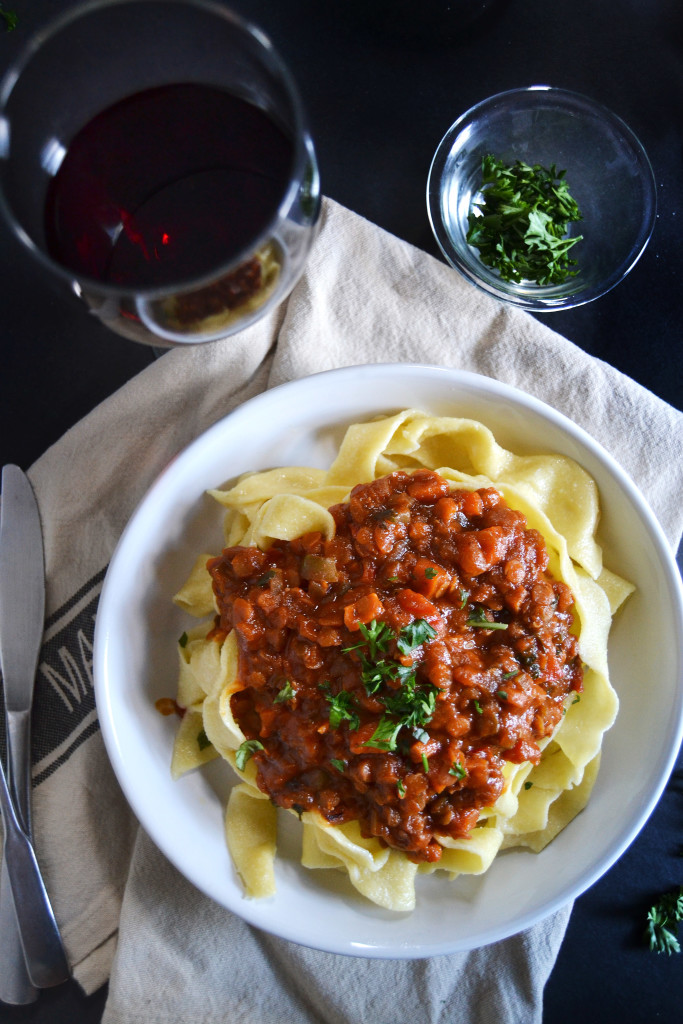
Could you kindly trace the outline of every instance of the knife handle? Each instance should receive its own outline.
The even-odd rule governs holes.
[[[21,827],[12,803],[3,768],[0,762],[0,807],[4,828],[4,855],[29,977],[36,987],[51,987],[70,978],[70,969],[59,931],[31,842]]]
[[[2,863],[0,871],[0,934],[2,938],[0,945],[0,1001],[12,1005],[25,1005],[35,1002],[39,993],[29,978],[20,937],[7,869],[3,852]],[[19,820],[23,825],[27,835],[31,836],[30,723],[30,713],[6,712],[8,785]]]
[[[30,711],[6,711],[7,765],[6,777],[9,791],[20,825],[29,837],[31,836],[31,796]]]
[[[11,892],[9,876],[3,855],[0,873],[0,934],[2,938],[0,945],[0,1002],[16,1006],[34,1003],[38,996],[38,990],[32,983],[28,974]]]

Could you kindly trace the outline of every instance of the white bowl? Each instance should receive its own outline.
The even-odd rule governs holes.
[[[428,366],[370,365],[327,372],[284,385],[252,399],[204,433],[164,470],[130,521],[113,556],[103,588],[97,618],[94,661],[96,701],[104,739],[114,770],[135,814],[158,847],[194,885],[221,904],[262,930],[326,951],[373,957],[412,958],[450,953],[487,944],[520,931],[578,896],[605,872],[633,840],[655,806],[673,766],[683,731],[683,602],[679,577],[663,533],[641,495],[613,459],[584,431],[544,404],[490,378]],[[347,424],[410,406],[435,414],[473,417],[489,425],[500,443],[518,453],[559,452],[575,458],[597,480],[602,502],[601,539],[606,565],[635,583],[637,589],[614,621],[609,650],[611,677],[622,704],[616,723],[605,738],[601,770],[588,806],[541,854],[506,850],[484,876],[450,882],[441,874],[418,877],[416,910],[410,914],[393,914],[356,895],[341,873],[303,870],[298,861],[297,822],[288,818],[276,866],[277,894],[272,900],[245,900],[225,845],[222,817],[232,774],[227,764],[218,761],[173,783],[169,770],[175,723],[155,711],[156,698],[175,695],[176,640],[187,626],[186,618],[170,601],[201,550],[220,550],[222,509],[203,493],[245,471],[283,465],[329,466]]]

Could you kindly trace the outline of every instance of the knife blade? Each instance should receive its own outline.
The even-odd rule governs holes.
[[[0,665],[2,669],[6,719],[8,787],[18,821],[27,836],[31,835],[30,721],[35,678],[44,625],[45,596],[42,530],[36,500],[27,477],[16,465],[3,468],[0,516]],[[0,921],[4,941],[0,945],[0,1000],[17,1004],[32,1002],[37,994],[30,980],[23,955],[6,865],[3,857],[0,885]]]

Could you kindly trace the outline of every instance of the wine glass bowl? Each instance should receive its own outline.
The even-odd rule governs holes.
[[[427,189],[428,212],[434,235],[447,261],[480,289],[498,298],[530,310],[545,311],[571,308],[600,297],[621,281],[633,267],[649,242],[656,218],[656,186],[650,162],[639,140],[619,117],[587,97],[544,85],[502,92],[477,104],[456,120],[438,146],[430,168]],[[524,279],[519,282],[503,280],[497,270],[484,264],[477,249],[467,242],[470,210],[482,202],[482,160],[490,154],[510,166],[517,162],[565,171],[567,186],[580,211],[582,219],[569,225],[569,236],[582,235],[569,254],[577,263],[564,281],[545,285]]]
[[[291,74],[262,32],[213,0],[97,0],[67,12],[36,35],[0,84],[0,204],[15,234],[51,274],[67,282],[105,324],[123,335],[157,346],[210,341],[241,331],[286,297],[301,273],[316,231],[320,202],[317,162],[301,101]]]

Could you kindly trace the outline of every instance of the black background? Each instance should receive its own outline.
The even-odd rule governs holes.
[[[683,4],[678,0],[577,0],[565,5],[541,0],[362,0],[235,0],[230,5],[264,29],[289,64],[303,96],[315,138],[324,193],[399,236],[437,256],[426,213],[425,192],[428,169],[437,144],[456,117],[474,103],[498,91],[533,84],[552,84],[588,94],[620,115],[640,137],[654,166],[659,213],[650,245],[625,282],[601,299],[572,311],[540,315],[540,319],[591,354],[613,365],[679,409],[683,394],[683,288]],[[657,894],[683,883],[683,758],[647,827],[612,869],[576,902],[566,937],[545,994],[546,1024],[582,1021],[680,1021],[683,1002],[683,955],[667,957],[648,952],[642,940],[646,911]],[[25,469],[82,416],[154,358],[152,350],[109,334],[75,299],[47,280],[19,243],[0,224],[0,464],[13,462]],[[100,1021],[106,990],[86,999],[72,983],[42,994],[36,1005],[20,1008],[0,1006],[0,1021],[77,1024]],[[0,73],[37,27],[70,4],[47,0],[2,0],[18,14],[18,28],[10,34],[0,30]],[[648,746],[633,752],[634,774]]]

